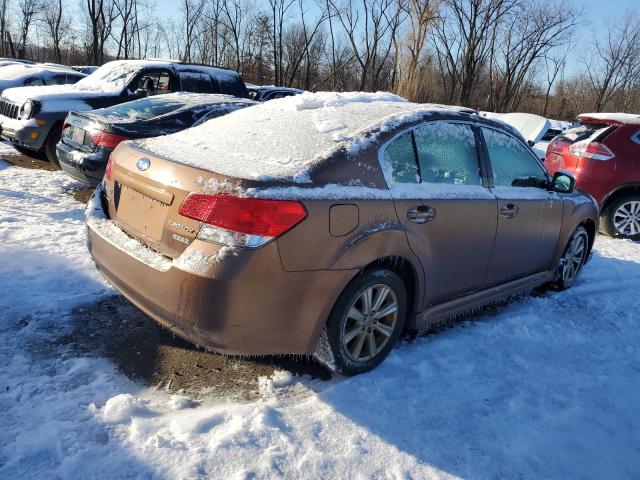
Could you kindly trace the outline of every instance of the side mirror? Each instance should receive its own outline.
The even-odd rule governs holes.
[[[575,186],[576,182],[574,177],[571,173],[564,171],[558,171],[553,175],[552,187],[554,191],[561,193],[571,193],[575,190]]]
[[[147,96],[148,96],[148,94],[147,90],[141,88],[134,90],[134,96],[137,98],[143,98]]]

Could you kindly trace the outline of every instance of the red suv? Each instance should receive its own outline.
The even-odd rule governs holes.
[[[601,206],[601,226],[608,235],[615,237],[640,239],[640,115],[604,113],[578,115],[580,126],[569,129],[553,139],[547,148],[545,164],[552,174],[559,170],[569,171],[575,176],[577,187],[591,194]]]

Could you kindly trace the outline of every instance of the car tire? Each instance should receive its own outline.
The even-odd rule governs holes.
[[[62,129],[58,127],[54,127],[48,136],[45,142],[44,149],[45,154],[48,161],[53,165],[59,168],[61,167],[57,158],[56,147],[57,143],[61,140]]]
[[[350,376],[370,371],[382,362],[387,356],[403,330],[407,312],[407,293],[403,280],[395,273],[387,269],[378,268],[365,271],[359,275],[347,286],[338,299],[328,319],[326,331],[336,370],[342,374]]]
[[[630,194],[621,197],[613,202],[602,214],[601,224],[605,233],[610,236],[616,238],[625,238],[635,240],[640,240],[640,194]],[[626,224],[625,220],[630,220]]]
[[[556,270],[556,278],[552,286],[557,290],[564,290],[570,288],[575,282],[579,275],[587,257],[589,248],[589,237],[585,227],[579,226],[574,232],[567,244]]]

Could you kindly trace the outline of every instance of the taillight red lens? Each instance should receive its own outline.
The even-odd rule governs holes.
[[[295,201],[252,198],[244,198],[227,195],[212,195],[192,193],[185,198],[179,210],[180,215],[214,226],[241,233],[269,237],[277,237],[289,230],[306,218],[306,210],[302,204]]]
[[[111,181],[112,179],[112,156],[110,155],[105,169],[105,173],[104,175],[107,180]]]
[[[604,144],[597,142],[589,142],[589,140],[584,140],[572,144],[569,148],[569,152],[573,155],[583,158],[598,160],[608,160],[614,158],[614,153]]]
[[[122,135],[115,134],[106,132],[99,132],[92,135],[92,140],[94,144],[101,147],[114,149],[121,141],[129,140],[129,137]]]

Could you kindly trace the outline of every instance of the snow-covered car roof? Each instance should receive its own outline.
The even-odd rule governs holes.
[[[38,75],[68,73],[77,76],[81,76],[83,74],[62,66],[46,64],[24,64],[16,63],[0,68],[0,80],[17,80]]]
[[[289,178],[303,182],[307,181],[307,171],[314,162],[325,158],[338,148],[344,148],[351,154],[373,141],[376,135],[394,128],[402,123],[418,120],[433,112],[475,112],[469,109],[430,104],[415,104],[395,95],[384,92],[373,93],[353,92],[342,93],[330,92],[311,93],[307,92],[300,95],[285,97],[234,112],[191,129],[168,136],[138,141],[134,146],[177,162],[236,178],[256,179]]]
[[[586,113],[578,115],[578,120],[582,123],[594,123],[617,124],[640,124],[640,115],[624,113]]]

